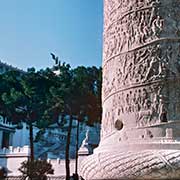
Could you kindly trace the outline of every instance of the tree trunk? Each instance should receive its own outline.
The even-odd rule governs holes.
[[[30,160],[31,162],[34,161],[34,149],[33,136],[33,126],[31,122],[30,121],[29,128],[29,133],[30,147]]]
[[[29,117],[29,123],[28,121],[29,125],[29,135],[30,149],[30,159],[29,157],[30,162],[33,162],[34,160],[34,150],[33,135],[33,126],[31,121]],[[29,172],[30,176],[29,179],[32,180],[31,173],[32,175],[32,171],[31,167],[32,169],[31,165],[29,168]]]
[[[79,141],[79,120],[78,120],[76,134],[76,153],[75,166],[75,175],[77,180],[78,180],[78,155]]]
[[[66,180],[69,180],[70,178],[70,165],[69,167],[70,163],[69,156],[70,142],[71,134],[72,126],[73,118],[71,114],[70,117],[69,124],[67,138],[66,145],[65,160],[66,175]]]

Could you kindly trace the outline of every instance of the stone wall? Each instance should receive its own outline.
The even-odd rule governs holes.
[[[22,162],[28,159],[29,155],[29,147],[27,146],[25,146],[21,148],[20,147],[14,148],[12,146],[10,147],[9,148],[9,149],[4,148],[0,150],[0,166],[7,168],[8,171],[8,175],[13,176],[13,175],[17,176],[15,175],[20,175],[20,171],[19,173],[18,169],[21,165]]]
[[[65,160],[57,159],[48,159],[47,161],[52,164],[52,168],[54,169],[54,175],[52,176],[64,176],[66,175],[65,164]],[[72,175],[75,171],[75,160],[70,160],[70,174]]]
[[[15,147],[10,146],[8,150],[7,148],[0,149],[0,166],[3,167],[7,168],[8,172],[8,176],[20,176],[21,174],[18,169],[20,168],[21,164],[23,161],[27,161],[30,154],[30,150],[28,146],[13,148]],[[60,159],[56,158],[58,159],[47,159],[48,162],[52,164],[52,168],[54,169],[54,174],[51,176],[54,177],[61,177],[66,175],[65,165],[65,161],[64,159]],[[72,159],[70,161],[70,173],[72,176],[75,171],[75,161],[76,160]],[[84,156],[80,156],[79,161],[79,163],[86,157]],[[87,153],[86,155],[88,155]]]

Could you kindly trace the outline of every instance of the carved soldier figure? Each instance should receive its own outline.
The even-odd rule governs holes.
[[[157,18],[153,20],[152,25],[153,36],[156,37],[159,35],[162,30],[163,26],[163,20],[159,17],[161,16],[157,16]]]
[[[165,103],[162,96],[160,96],[159,105],[159,111],[158,109],[159,115],[159,121],[162,122],[167,122],[167,111],[165,105]]]

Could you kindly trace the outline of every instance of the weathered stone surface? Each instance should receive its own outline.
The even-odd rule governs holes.
[[[104,37],[103,60],[103,79],[102,100],[103,110],[101,140],[100,145],[94,155],[90,156],[82,165],[81,174],[86,180],[91,179],[138,179],[151,178],[155,179],[174,178],[180,178],[179,167],[180,169],[180,12],[180,0],[104,0]]]
[[[158,150],[160,151],[154,150],[150,151],[149,149],[145,151],[141,152],[136,151],[136,152],[131,151],[127,152],[120,152],[102,153],[93,155],[92,158],[90,155],[87,159],[82,165],[81,173],[88,179],[145,179],[163,179],[180,178],[180,151],[176,150]]]

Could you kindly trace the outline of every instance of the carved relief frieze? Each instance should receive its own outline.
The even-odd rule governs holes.
[[[116,73],[115,68],[116,70],[117,65],[117,61],[116,60],[114,61],[110,61],[107,66],[104,66],[103,71],[103,82],[102,95],[103,97],[107,97],[110,94],[114,93],[117,89],[116,90],[117,86],[117,82]],[[114,70],[112,70],[113,68]]]
[[[121,52],[125,52],[138,46],[140,46],[155,40],[158,39],[158,38],[160,34],[163,29],[163,24],[164,20],[163,20],[156,10],[157,6],[151,6],[151,7],[140,10],[137,9],[128,13],[115,21],[112,25],[109,25],[107,29],[104,30],[104,61],[105,61]],[[110,21],[112,22],[111,18]]]
[[[127,53],[121,55],[116,57],[112,60],[106,63],[104,67],[104,72],[103,95],[104,99],[112,94],[115,90],[119,90],[135,86],[144,83],[150,83],[158,81],[164,80],[164,78],[174,78],[180,76],[180,48],[179,43],[174,44],[165,42],[167,43],[156,44]],[[113,72],[112,70],[113,67]]]
[[[102,119],[103,123],[102,124],[101,136],[103,137],[112,133],[115,129],[115,122],[117,119],[116,120],[117,115],[116,117],[116,112],[117,108],[116,109],[113,107],[117,107],[117,100],[116,102],[115,99],[116,96],[114,96],[112,100],[111,98],[108,103],[108,106],[104,106],[103,110]]]
[[[155,41],[167,39],[172,39],[173,41],[180,38],[180,23],[176,17],[179,16],[179,11],[180,5],[176,7],[174,11],[170,11],[172,7],[169,7],[169,10],[162,10],[162,12],[158,11],[160,2],[155,1],[150,3],[146,1],[145,6],[141,9],[136,8],[128,13],[122,15],[122,12],[119,10],[122,17],[118,14],[116,15],[117,17],[115,21],[109,20],[112,24],[104,25],[108,28],[104,28],[104,45],[103,58],[105,62],[118,55],[123,53],[146,45]],[[166,12],[167,15],[164,20],[163,16]],[[107,18],[110,18],[111,16],[107,14]],[[151,6],[147,6],[147,4],[151,4]],[[171,26],[167,25],[171,23]]]
[[[170,115],[169,119],[175,121],[179,119],[180,119],[180,79],[173,79],[175,80],[170,83],[169,84],[169,91],[168,95],[170,100],[169,107],[169,111],[171,112]]]
[[[106,23],[110,23],[115,21],[120,17],[132,12],[143,9],[150,8],[154,8],[160,5],[160,2],[157,0],[143,0],[145,1],[139,0],[133,0],[125,1],[127,0],[121,1],[109,0],[105,0],[104,3],[105,4],[104,8],[105,20]]]
[[[124,124],[132,123],[128,121],[135,121],[131,122],[137,126],[135,127],[146,127],[168,122],[169,121],[177,121],[180,117],[180,80],[178,80],[176,85],[174,82],[167,82],[153,83],[147,86],[141,86],[132,88],[118,92],[117,92],[108,99],[105,102],[103,106],[103,115],[102,132],[104,136],[111,133],[115,130],[115,124],[117,120],[121,120]],[[135,115],[133,119],[129,119],[133,113]]]
[[[175,120],[180,111],[179,100],[173,98],[178,92],[179,87],[171,89],[167,86],[164,88],[163,86],[179,78],[180,74],[180,39],[178,39],[180,36],[180,24],[175,17],[179,15],[177,10],[180,5],[176,7],[169,2],[163,3],[158,0],[144,0],[130,1],[105,0],[106,5],[105,9],[104,46],[103,53],[103,87],[102,92],[103,110],[105,107],[104,116],[106,124],[110,123],[108,132],[113,131],[114,123],[117,119],[125,118],[134,114],[136,126],[142,126],[142,127],[154,124],[166,122],[169,120]],[[163,5],[169,6],[169,10],[164,10]],[[169,19],[172,20],[172,26],[168,25]],[[172,7],[176,9],[171,12]],[[168,84],[172,88],[173,82],[172,85]],[[160,7],[162,10],[158,11]]]
[[[107,122],[102,124],[105,125],[104,129],[108,129],[111,133],[114,128],[114,124],[117,119],[123,119],[124,122],[129,121],[128,116],[135,113],[135,118],[134,120],[137,127],[141,127],[150,126],[156,124],[165,123],[171,120],[177,120],[180,114],[180,99],[175,97],[180,97],[180,84],[176,85],[176,87],[169,88],[170,85],[162,82],[160,83],[154,83],[150,86],[146,86],[134,87],[133,89],[129,89],[124,91],[118,92],[108,99],[104,106],[105,110],[105,118]]]

